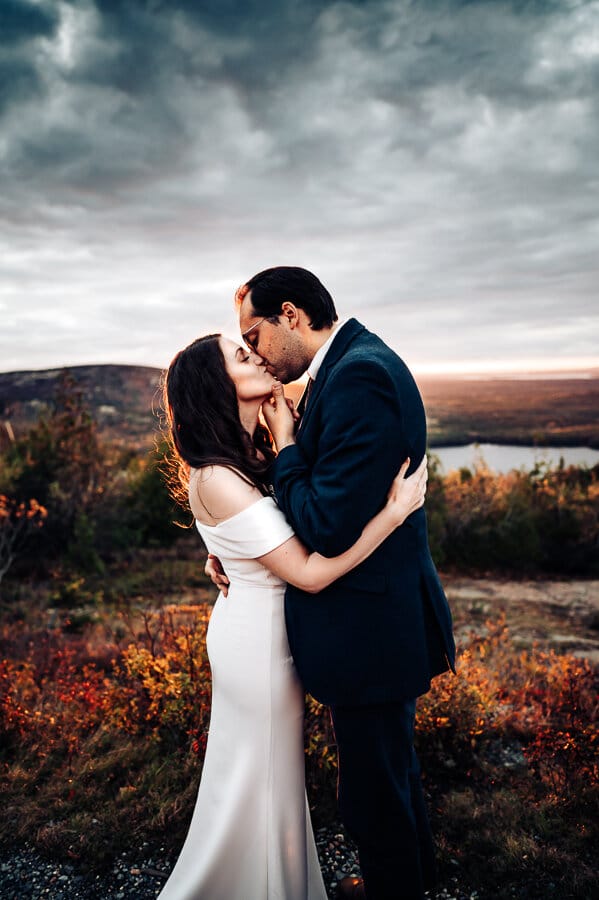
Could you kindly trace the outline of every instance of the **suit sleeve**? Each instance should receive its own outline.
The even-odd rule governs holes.
[[[322,423],[316,462],[311,469],[297,444],[285,448],[276,459],[273,469],[273,483],[278,502],[299,537],[312,549],[328,557],[339,555],[355,543],[367,523],[384,505],[391,484],[409,450],[405,444],[398,393],[390,376],[383,366],[367,362],[333,371],[316,402],[320,403]],[[411,470],[421,461],[412,459]]]

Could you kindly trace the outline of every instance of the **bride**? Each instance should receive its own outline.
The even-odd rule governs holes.
[[[221,559],[230,582],[228,593],[218,595],[207,631],[207,646],[212,674],[212,702],[210,728],[200,786],[189,832],[173,871],[158,900],[326,900],[305,794],[303,738],[304,697],[287,644],[284,616],[285,581],[311,592],[318,592],[367,558],[425,500],[426,460],[406,479],[407,459],[390,488],[387,504],[369,523],[356,543],[342,555],[328,559],[312,552],[300,542],[278,508],[269,489],[269,467],[275,456],[270,438],[289,430],[289,419],[297,415],[285,399],[282,387],[267,371],[261,358],[221,335],[209,335],[195,341],[176,355],[167,372],[164,399],[180,484],[207,549]],[[258,421],[261,408],[271,433]]]

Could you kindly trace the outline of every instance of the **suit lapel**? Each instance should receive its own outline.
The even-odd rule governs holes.
[[[342,357],[349,346],[366,328],[353,318],[347,321],[338,331],[323,361],[316,378],[313,383],[310,394],[309,401],[300,422],[298,429],[298,436],[305,427],[315,406],[330,371]]]

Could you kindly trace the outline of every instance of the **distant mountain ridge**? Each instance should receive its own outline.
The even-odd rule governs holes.
[[[478,442],[566,446],[578,445],[599,448],[599,378],[585,373],[579,377],[565,378],[557,372],[554,379],[545,374],[539,380],[533,376],[505,379],[489,376],[474,377],[425,375],[417,378],[427,412],[430,447]],[[10,439],[10,433],[21,434],[35,422],[41,412],[51,406],[61,374],[66,371],[76,380],[98,424],[101,437],[114,442],[140,447],[150,446],[159,424],[161,370],[153,367],[108,364],[69,367],[44,370],[0,373],[0,440]],[[296,399],[301,392],[301,385],[289,385],[288,393]]]
[[[108,364],[67,367],[47,370],[0,373],[0,420],[8,421],[16,435],[21,434],[36,421],[40,413],[52,405],[61,374],[66,372],[75,379],[99,427],[100,435],[105,439],[121,443],[147,444],[158,427],[158,417],[152,410],[159,411],[161,370],[153,367]]]

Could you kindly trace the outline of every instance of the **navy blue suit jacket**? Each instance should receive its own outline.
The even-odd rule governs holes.
[[[426,419],[420,393],[405,363],[382,341],[353,318],[339,329],[318,373],[293,446],[282,449],[273,466],[273,483],[278,502],[297,534],[309,548],[329,557],[342,553],[356,541],[368,521],[383,507],[392,481],[405,457],[411,457],[410,473],[419,465],[426,448]],[[450,610],[430,554],[424,508],[413,513],[365,562],[318,594],[309,594],[289,585],[286,592],[285,611],[290,648],[305,689],[322,702],[335,705],[362,704],[412,698],[428,691],[432,676],[454,667],[455,651]]]

